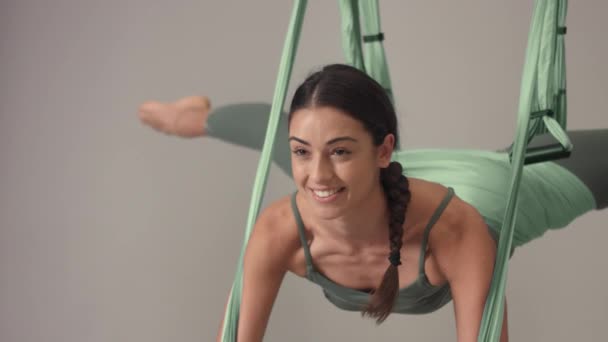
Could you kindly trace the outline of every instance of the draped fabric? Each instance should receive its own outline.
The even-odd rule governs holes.
[[[238,319],[242,293],[243,261],[245,250],[254,225],[260,210],[260,206],[265,191],[271,159],[282,110],[284,103],[298,44],[307,2],[306,0],[296,0],[291,17],[286,40],[284,45],[277,78],[268,126],[266,133],[265,140],[258,166],[254,183],[248,216],[244,240],[242,246],[234,282],[230,294],[224,318],[224,322],[222,330],[222,342],[232,342],[237,340]]]
[[[521,86],[515,139],[512,152],[512,164],[508,197],[500,234],[499,243],[492,282],[486,303],[478,340],[486,342],[499,341],[504,313],[504,296],[507,277],[509,254],[512,246],[516,220],[516,212],[523,169],[527,157],[534,157],[535,161],[549,160],[562,152],[571,150],[572,146],[565,131],[565,76],[563,35],[567,4],[567,0],[536,0],[528,42]],[[560,143],[558,148],[552,147],[538,151],[532,156],[526,153],[528,142],[536,133],[544,131],[545,126]],[[531,114],[546,110],[547,115],[532,118]],[[561,124],[548,113],[558,113],[561,117]]]

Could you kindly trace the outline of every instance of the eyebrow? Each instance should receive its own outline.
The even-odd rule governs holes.
[[[326,145],[330,145],[340,141],[348,141],[357,142],[357,140],[351,137],[345,136],[341,136],[343,137],[338,137],[330,140],[326,142]],[[305,145],[311,146],[309,142],[296,137],[292,136],[289,138],[289,142],[290,141],[294,140]]]

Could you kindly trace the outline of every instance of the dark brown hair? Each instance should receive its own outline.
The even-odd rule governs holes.
[[[394,134],[396,145],[399,138],[397,130],[397,119],[393,105],[382,86],[362,71],[350,66],[339,64],[333,64],[324,67],[319,71],[312,74],[298,87],[294,95],[289,112],[288,123],[290,123],[294,112],[300,109],[316,106],[327,106],[341,110],[362,123],[371,136],[375,146],[381,145],[387,134]],[[398,266],[400,262],[400,251],[402,246],[403,226],[407,205],[410,199],[410,194],[408,180],[403,174],[402,165],[394,161],[386,168],[380,170],[380,181],[387,198],[388,206],[390,211],[389,236],[390,249],[389,256],[390,263],[379,286],[374,290],[366,307],[362,309],[362,314],[375,318],[378,324],[384,321],[391,312],[397,297],[399,286]]]

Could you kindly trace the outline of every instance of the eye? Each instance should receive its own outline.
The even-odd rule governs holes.
[[[297,148],[295,149],[291,152],[297,156],[301,156],[305,155],[305,154],[307,151],[303,149],[299,148]]]
[[[351,152],[347,150],[342,148],[339,148],[334,150],[334,154],[338,155],[339,156],[345,156],[350,154]]]

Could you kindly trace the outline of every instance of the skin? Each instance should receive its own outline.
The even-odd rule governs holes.
[[[338,110],[327,106],[299,110],[295,113],[289,128],[293,175],[298,191],[296,200],[302,216],[315,268],[338,284],[355,289],[376,288],[388,266],[388,212],[385,195],[378,180],[380,168],[389,165],[395,137],[387,134],[382,145],[374,147],[371,137],[359,122]],[[485,223],[478,211],[455,195],[431,231],[425,261],[425,272],[432,285],[450,284],[453,299],[458,342],[476,342],[486,298],[489,290],[496,251],[496,245],[489,234]],[[271,204],[261,212],[255,225],[246,250],[244,261],[244,283],[238,331],[239,341],[262,341],[275,300],[286,272],[291,272],[301,277],[306,277],[306,265],[288,195]],[[399,287],[403,288],[413,282],[417,275],[418,258],[424,227],[447,192],[446,188],[439,184],[409,177],[411,200],[406,212],[402,251],[402,263],[399,267]],[[311,189],[345,188],[338,201],[322,204],[315,199]],[[211,106],[206,106],[207,113],[189,114],[198,127],[202,127]],[[501,342],[508,342],[507,311],[505,305]],[[167,134],[180,134],[166,125]],[[141,120],[149,125],[163,120]],[[163,114],[156,108],[150,115]],[[220,341],[221,329],[216,340]]]
[[[158,101],[148,101],[141,104],[138,109],[138,115],[141,122],[157,131],[170,135],[175,135],[186,138],[198,137],[207,134],[204,130],[204,125],[209,115],[211,108],[211,103],[208,97],[204,96],[188,96],[173,102],[166,103]]]

